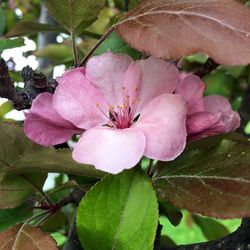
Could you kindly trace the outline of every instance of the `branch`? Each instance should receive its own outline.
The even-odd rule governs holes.
[[[161,250],[221,250],[219,249],[245,250],[249,249],[250,243],[250,219],[243,219],[241,225],[235,232],[228,235],[218,240],[211,241],[203,243],[194,244],[182,246],[172,247],[168,247]]]
[[[219,64],[215,62],[212,58],[208,58],[205,64],[196,72],[195,71],[195,75],[199,76],[201,78],[207,75],[217,68],[219,65]]]
[[[75,204],[77,207],[78,205],[85,193],[85,192],[80,189],[81,188],[77,188],[73,190],[67,197],[63,198],[60,202],[56,204],[57,209],[59,209],[69,204]]]
[[[15,109],[20,110],[25,109],[25,108],[27,105],[27,100],[25,97],[25,96],[19,94],[16,89],[12,80],[9,75],[8,67],[3,59],[1,59],[0,62],[0,97],[9,99],[13,104]]]
[[[37,95],[43,92],[48,92],[53,93],[58,83],[54,80],[48,81],[46,77],[43,73],[37,73],[32,70],[29,66],[24,67],[21,72],[21,75],[26,86],[22,89],[15,88],[14,83],[9,75],[9,71],[5,61],[2,58],[0,61],[0,97],[6,98],[13,102],[14,108],[18,110],[22,110],[30,108],[33,100],[35,99]]]

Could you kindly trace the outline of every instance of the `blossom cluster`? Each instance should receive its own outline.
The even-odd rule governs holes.
[[[152,57],[136,61],[127,55],[108,52],[99,56],[92,57],[84,68],[82,67],[70,70],[57,79],[59,84],[54,94],[42,93],[35,99],[29,112],[26,116],[24,128],[27,136],[35,142],[45,146],[60,144],[68,140],[75,134],[81,134],[80,138],[73,150],[73,159],[81,163],[94,165],[97,169],[114,174],[133,167],[138,163],[143,155],[152,159],[164,161],[172,161],[182,153],[188,141],[229,132],[236,130],[240,124],[240,118],[238,113],[233,111],[229,102],[222,96],[212,95],[204,97],[205,85],[200,78],[192,74],[180,73],[174,64]]]

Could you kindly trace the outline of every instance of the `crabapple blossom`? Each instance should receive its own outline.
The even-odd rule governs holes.
[[[183,72],[180,76],[181,80],[176,89],[175,93],[181,94],[185,100],[187,104],[188,111],[187,116],[187,131],[189,140],[195,140],[207,137],[209,136],[222,134],[234,131],[240,126],[240,117],[238,113],[233,111],[230,104],[227,99],[221,96],[213,95],[202,97],[205,89],[205,85],[200,78],[194,75],[190,74],[183,74]]]
[[[115,174],[135,166],[140,160],[143,155],[152,159],[164,161],[171,161],[181,154],[185,147],[187,138],[196,139],[216,134],[224,133],[235,130],[239,125],[239,117],[237,113],[231,110],[231,106],[225,98],[217,96],[211,96],[203,98],[203,94],[205,86],[198,77],[191,75],[184,75],[179,73],[177,68],[172,64],[153,57],[146,59],[134,61],[127,55],[109,52],[90,59],[85,68],[82,67],[67,71],[63,76],[57,79],[59,84],[54,94],[42,93],[35,99],[29,112],[26,116],[24,128],[27,136],[34,141],[45,146],[58,144],[66,141],[76,134],[81,134],[80,138],[73,150],[73,159],[81,163],[94,165],[98,169]]]

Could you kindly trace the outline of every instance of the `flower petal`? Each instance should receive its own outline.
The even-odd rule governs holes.
[[[142,72],[141,68],[137,62],[131,62],[129,66],[124,75],[123,84],[124,94],[124,98],[129,97],[129,101],[130,107],[137,104],[141,86],[142,80]]]
[[[84,74],[84,68],[76,68],[78,69],[71,70],[67,72],[61,77],[57,79],[59,83],[56,89],[53,99],[53,105],[57,111],[61,116],[74,124],[78,127],[84,129],[88,129],[97,125],[100,125],[104,123],[107,123],[107,119],[101,111],[101,109],[104,113],[108,113],[108,106],[104,98],[100,92],[96,87],[89,83]]]
[[[204,107],[203,94],[205,89],[205,85],[198,76],[196,76],[192,74],[186,74],[182,73],[181,76],[181,80],[177,87],[175,91],[175,93],[180,94],[185,100],[187,102],[188,112],[189,115],[196,112],[204,111]]]
[[[77,128],[71,123],[65,120],[59,115],[55,109],[53,109],[52,102],[53,95],[49,93],[42,93],[34,100],[32,106],[30,110],[26,115],[24,126],[24,130],[28,138],[39,144],[46,146],[60,144],[68,140],[75,134],[81,132],[81,130]]]
[[[174,159],[184,150],[186,143],[186,138],[187,134],[186,129],[186,117],[187,111],[185,102],[180,95],[168,94],[162,94],[154,99],[149,103],[145,107],[142,111],[139,120],[132,126],[140,130],[145,134],[146,138],[146,146],[144,154],[146,156],[153,159],[165,161],[169,161]]]
[[[177,85],[179,81],[179,76],[178,69],[172,64],[159,59],[152,57],[149,58],[144,60],[136,61],[140,66],[142,70],[142,83],[140,91],[140,102],[138,108],[140,110],[149,102],[156,97],[164,93],[171,93],[175,90]]]
[[[145,146],[145,137],[141,131],[132,128],[120,130],[118,129],[112,129],[108,127],[96,127],[87,131],[82,135],[73,152],[73,159],[81,163],[94,165],[97,169],[114,174],[121,172],[122,170],[131,168],[135,166],[139,161],[143,155],[144,150]]]
[[[240,126],[240,117],[238,113],[232,110],[231,106],[228,100],[225,98],[221,96],[215,95],[209,95],[211,96],[204,97],[205,109],[207,111],[212,113],[216,113],[221,112],[222,114],[222,120],[224,124],[224,129],[220,132],[222,133],[226,133],[234,131]]]
[[[99,56],[92,57],[88,62],[86,68],[86,75],[90,82],[97,86],[108,102],[110,106],[119,105],[123,105],[123,82],[124,74],[127,69],[129,65],[133,60],[128,56],[124,54],[114,54],[110,51]]]
[[[221,133],[222,132],[224,128],[224,124],[221,119],[222,115],[221,111],[217,113],[216,114],[208,112],[197,112],[187,117],[187,122],[188,140],[196,140]]]

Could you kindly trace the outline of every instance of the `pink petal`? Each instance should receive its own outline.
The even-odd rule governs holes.
[[[34,100],[32,106],[30,110],[26,115],[24,126],[24,130],[28,138],[39,144],[46,146],[54,145],[62,143],[68,140],[75,134],[82,131],[77,128],[71,123],[63,119],[52,106],[52,99],[53,95],[49,93],[42,93]]]
[[[129,169],[133,167],[138,163],[142,156],[144,151],[145,145],[145,137],[141,131],[132,128],[120,130],[116,129],[112,129],[108,127],[96,127],[87,131],[82,135],[73,152],[73,159],[81,163],[94,165],[97,169],[114,174],[118,173],[125,169]]]
[[[165,161],[169,161],[174,159],[184,150],[186,143],[186,138],[187,134],[186,129],[186,117],[187,111],[185,102],[180,95],[168,94],[162,94],[154,99],[144,107],[141,114],[139,120],[132,126],[140,130],[145,134],[146,138],[146,146],[144,154],[146,156],[153,159]]]
[[[221,112],[222,114],[222,120],[224,124],[224,129],[220,132],[222,133],[226,133],[234,131],[240,126],[240,117],[238,113],[232,110],[231,105],[227,99],[221,96],[215,95],[209,95],[211,96],[204,97],[205,109],[207,111],[212,113],[216,113]]]
[[[181,80],[176,89],[175,92],[176,93],[180,94],[184,98],[187,103],[188,110],[188,114],[191,114],[197,112],[204,111],[204,107],[203,94],[205,89],[205,85],[198,76],[194,76],[196,75],[182,73],[181,76]]]
[[[131,62],[129,66],[124,75],[123,83],[124,94],[124,98],[129,97],[129,100],[130,106],[134,104],[137,104],[138,98],[140,91],[142,80],[142,72],[141,68],[137,62]]]
[[[106,99],[111,106],[118,105],[123,105],[123,81],[124,75],[129,65],[133,60],[128,56],[124,54],[114,54],[110,51],[99,56],[92,57],[87,64],[86,69],[86,75],[90,82],[99,88]]]
[[[222,114],[218,112],[218,113],[214,114],[209,112],[197,112],[187,117],[187,123],[188,139],[191,140],[195,140],[214,135],[219,134],[224,128],[224,124],[221,119]]]
[[[65,119],[71,122],[76,126],[83,129],[87,129],[100,124],[107,123],[107,119],[101,111],[101,109],[104,113],[108,113],[108,106],[104,98],[100,92],[96,87],[89,83],[84,74],[84,68],[76,68],[78,69],[71,70],[67,72],[61,77],[56,80],[60,83],[59,84],[56,89],[53,99],[53,105],[59,114]]]
[[[171,93],[175,90],[177,85],[179,81],[179,76],[178,69],[172,64],[159,59],[153,58],[155,57],[151,57],[145,60],[141,60],[137,62],[140,66],[142,70],[142,83],[140,91],[140,102],[137,110],[141,110],[145,105],[156,97],[164,93]]]

